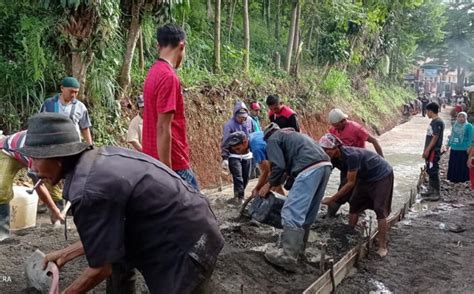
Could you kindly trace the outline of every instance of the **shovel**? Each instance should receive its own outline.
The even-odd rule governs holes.
[[[33,288],[42,293],[59,294],[59,271],[57,266],[54,262],[49,262],[45,270],[44,268],[44,260],[45,254],[37,249],[31,256],[27,258],[25,266],[25,273],[28,287]]]

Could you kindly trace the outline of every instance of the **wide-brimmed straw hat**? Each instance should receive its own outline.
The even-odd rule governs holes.
[[[30,118],[28,122],[28,127],[24,147],[19,150],[22,155],[33,158],[44,158],[65,157],[75,155],[80,153],[87,149],[89,145],[85,143],[82,143],[74,124],[67,116],[57,113],[40,113]]]

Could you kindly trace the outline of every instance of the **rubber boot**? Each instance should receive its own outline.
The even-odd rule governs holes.
[[[436,201],[440,200],[440,191],[433,188],[430,194],[423,196],[422,194],[423,199],[427,201]]]
[[[304,240],[305,230],[301,228],[291,228],[285,227],[280,237],[281,244],[279,245],[282,247],[276,247],[268,249],[265,253],[265,257],[267,261],[274,265],[285,269],[290,272],[295,272],[298,264],[298,259],[299,255],[303,252],[304,244]]]
[[[0,204],[0,241],[9,238],[10,234],[10,207],[9,203],[5,204]]]
[[[430,196],[434,191],[433,187],[430,185],[428,185],[428,187],[426,191],[421,193],[421,195],[420,193],[421,197],[425,199],[425,198]]]
[[[339,209],[342,205],[336,202],[334,202],[329,205],[328,204],[327,215],[330,217],[336,217],[336,215]]]

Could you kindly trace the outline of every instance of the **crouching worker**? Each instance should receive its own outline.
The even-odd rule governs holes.
[[[329,206],[347,193],[353,189],[349,202],[350,206],[349,215],[349,224],[353,226],[357,224],[359,215],[362,211],[369,209],[374,210],[376,214],[378,222],[378,238],[379,248],[377,252],[382,257],[387,254],[387,250],[386,235],[388,228],[387,218],[391,211],[391,205],[393,192],[394,178],[392,167],[379,155],[371,151],[365,149],[354,147],[342,146],[342,142],[338,138],[331,134],[326,134],[320,140],[320,144],[333,161],[338,169],[347,170],[347,181],[333,196],[324,198],[322,203]]]
[[[204,291],[224,242],[213,213],[206,198],[161,162],[142,153],[118,147],[103,147],[95,149],[81,142],[73,124],[68,117],[53,113],[42,113],[30,118],[28,125],[28,134],[21,153],[32,158],[32,168],[42,179],[54,184],[65,177],[64,197],[70,201],[75,224],[81,240],[65,249],[49,253],[44,260],[54,262],[60,267],[84,253],[89,266],[63,293],[86,293],[110,275],[119,275],[134,268],[141,272],[151,293],[187,293]],[[113,292],[129,288],[128,279]]]
[[[227,139],[226,142],[227,147],[235,154],[247,154],[252,151],[254,161],[258,166],[261,173],[259,177],[256,185],[252,191],[252,198],[257,196],[261,193],[268,193],[270,186],[268,181],[270,174],[270,162],[267,158],[266,151],[266,143],[264,139],[264,133],[261,131],[252,132],[247,138],[247,133],[240,131],[232,133]],[[274,191],[280,194],[284,194],[283,188],[280,184],[278,187],[274,187]],[[265,194],[261,195],[265,197]]]
[[[10,236],[10,202],[13,197],[13,188],[14,178],[20,170],[31,166],[31,159],[21,155],[18,151],[24,144],[26,135],[26,131],[21,131],[0,139],[0,241]],[[46,187],[45,183],[41,183],[36,189],[38,196],[46,206],[51,210],[51,220],[53,224],[58,220],[65,221],[57,205],[62,201],[60,188],[51,186]],[[36,185],[38,178],[29,169],[28,175]]]
[[[318,143],[306,135],[297,132],[291,128],[280,129],[275,123],[271,123],[265,130],[266,149],[268,159],[271,163],[271,172],[267,189],[261,189],[260,195],[266,195],[269,187],[276,187],[282,184],[285,178],[285,173],[294,178],[294,182],[289,192],[281,211],[283,231],[278,245],[268,249],[265,253],[265,258],[271,263],[290,271],[295,271],[299,256],[304,253],[310,230],[310,226],[315,222],[320,205],[332,168],[330,160]]]

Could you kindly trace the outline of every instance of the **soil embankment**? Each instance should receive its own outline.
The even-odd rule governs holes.
[[[234,82],[226,88],[212,87],[203,87],[186,91],[185,95],[188,136],[190,146],[191,160],[192,167],[198,176],[201,187],[208,188],[213,188],[224,182],[230,183],[230,178],[222,175],[220,167],[220,148],[223,125],[232,115],[232,110],[236,101],[241,100],[245,101],[248,107],[250,101],[259,101],[263,105],[267,95],[275,93],[275,86],[262,86],[256,87],[249,83]],[[328,130],[327,113],[332,107],[340,107],[350,115],[352,119],[365,125],[364,121],[356,113],[352,113],[352,110],[348,104],[343,106],[328,102],[320,103],[324,105],[315,110],[309,107],[295,107],[304,132],[314,138],[318,138]],[[400,111],[394,109],[390,115],[381,113],[376,114],[380,122],[378,126],[370,125],[366,127],[374,133],[378,135],[394,127],[403,120]],[[291,87],[287,85],[278,85],[278,94],[282,97],[286,97],[295,101],[299,101],[310,94],[296,83]],[[267,125],[269,121],[262,112],[262,126]]]

